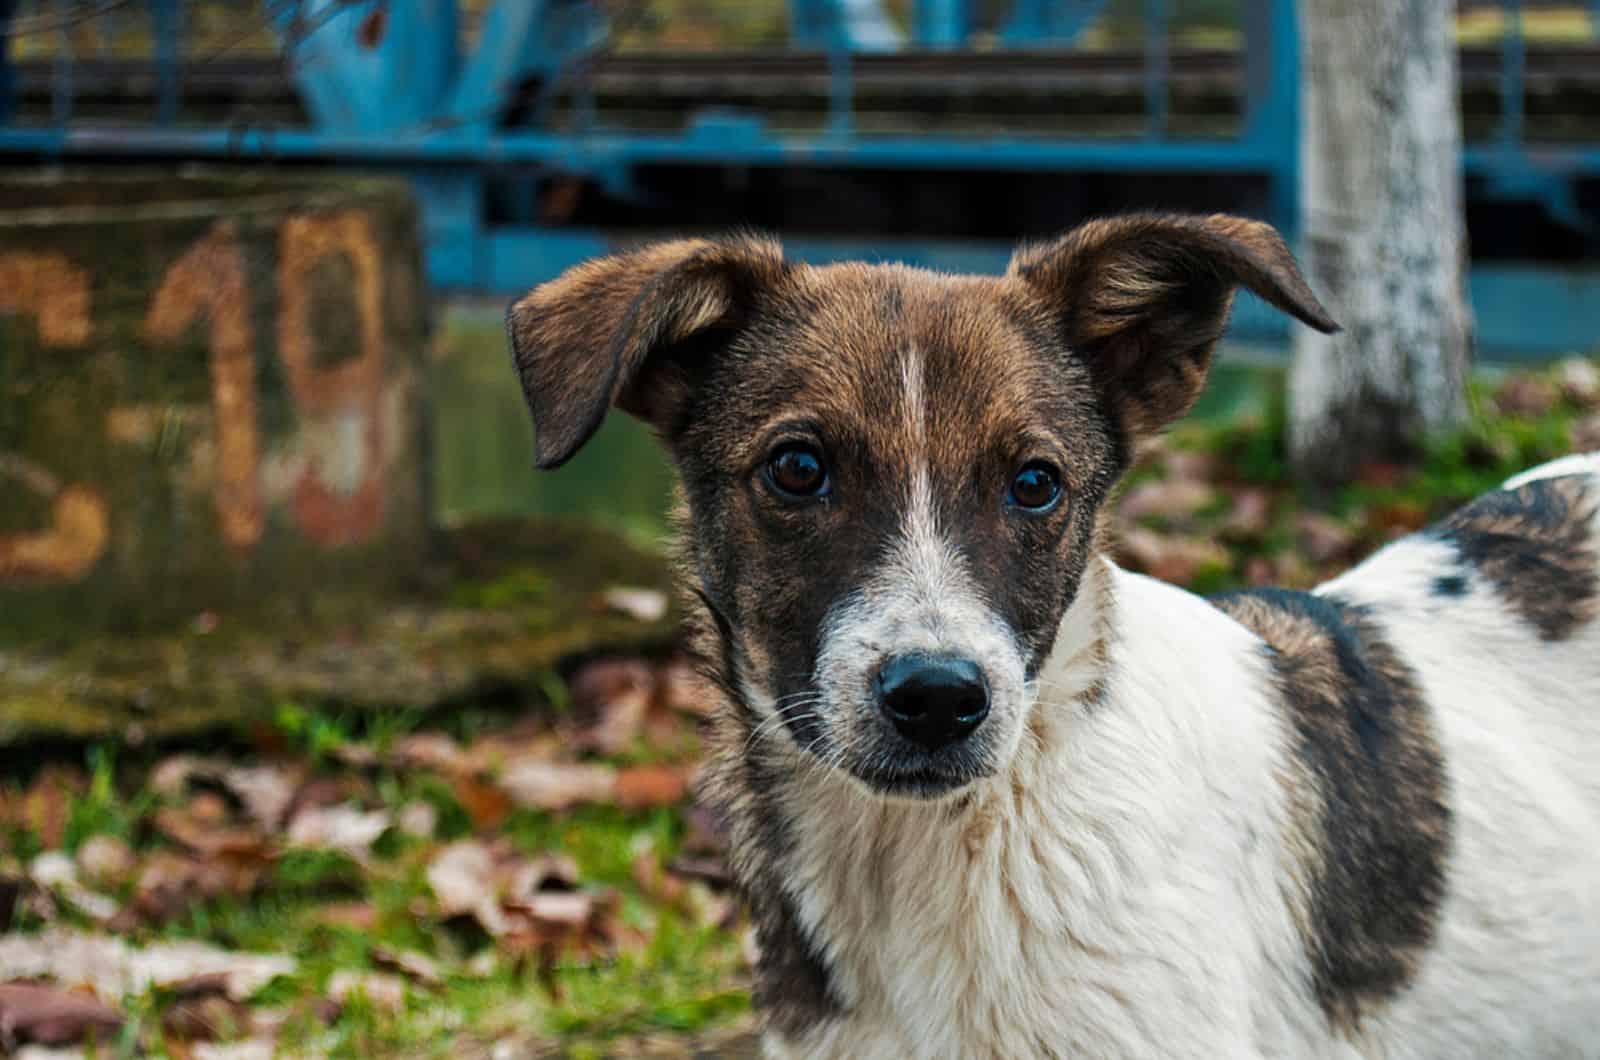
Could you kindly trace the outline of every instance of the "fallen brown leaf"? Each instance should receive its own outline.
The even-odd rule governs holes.
[[[84,886],[78,877],[77,864],[64,851],[50,851],[39,855],[29,865],[28,875],[35,885],[54,894],[93,920],[103,923],[112,919],[120,911],[117,902]]]
[[[284,765],[260,765],[247,767],[232,767],[224,770],[221,776],[222,781],[241,802],[247,813],[258,826],[268,832],[275,831],[282,826],[304,780],[304,767]]]
[[[369,903],[361,902],[338,902],[322,906],[315,912],[315,918],[318,922],[332,926],[346,927],[370,933],[376,928],[378,917],[376,908]]]
[[[275,845],[257,830],[226,824],[226,815],[214,812],[211,799],[196,797],[187,809],[169,807],[159,810],[154,817],[155,827],[168,837],[194,853],[208,857],[234,857],[270,859]]]
[[[640,622],[651,623],[660,621],[668,612],[669,600],[664,593],[652,589],[618,586],[605,590],[600,597],[600,603],[606,609],[624,614]]]
[[[1129,566],[1159,579],[1181,585],[1188,585],[1203,570],[1210,567],[1226,567],[1230,559],[1228,552],[1216,542],[1190,537],[1161,534],[1143,527],[1132,526],[1122,532],[1119,544],[1119,555]]]
[[[1235,539],[1257,539],[1269,529],[1271,522],[1271,499],[1267,491],[1257,488],[1242,488],[1232,493],[1232,507],[1219,529],[1225,536]]]
[[[1595,413],[1572,425],[1570,436],[1571,443],[1574,450],[1580,452],[1600,450],[1600,413]]]
[[[430,839],[434,837],[438,824],[438,810],[430,803],[423,800],[414,800],[402,806],[396,816],[396,823],[402,832],[415,838]]]
[[[1557,368],[1558,384],[1562,394],[1569,402],[1584,408],[1594,408],[1600,405],[1600,364],[1588,358],[1574,357],[1563,361]]]
[[[651,844],[638,852],[630,867],[630,874],[641,893],[655,901],[674,907],[682,901],[685,890],[684,881],[675,874],[670,874],[663,864],[658,850]]]
[[[276,1041],[270,1038],[253,1038],[248,1040],[229,1042],[207,1043],[196,1043],[191,1052],[191,1060],[273,1060],[278,1055]]]
[[[1163,479],[1147,481],[1130,489],[1119,505],[1120,517],[1130,522],[1151,517],[1178,519],[1188,518],[1217,501],[1217,491],[1208,483],[1197,479],[1184,477],[1171,477]]]
[[[73,798],[87,789],[87,778],[81,771],[58,765],[46,765],[11,810],[15,817],[12,823],[33,833],[45,849],[59,848],[62,844]]]
[[[512,902],[521,897],[547,891],[570,891],[576,889],[581,881],[576,860],[565,854],[547,853],[528,860],[514,854],[501,859],[499,876],[503,882],[504,892]]]
[[[614,797],[617,804],[626,809],[643,809],[674,805],[686,797],[688,789],[688,775],[683,767],[663,765],[624,768],[615,775]]]
[[[696,803],[685,812],[686,833],[680,847],[680,854],[684,857],[707,856],[720,858],[726,850],[726,831],[716,814],[701,803]]]
[[[123,912],[153,923],[162,923],[180,916],[198,899],[245,895],[253,891],[272,862],[272,857],[260,851],[222,852],[202,859],[162,849],[148,857],[140,872],[129,908]]]
[[[118,886],[130,879],[137,870],[137,862],[131,849],[126,842],[114,836],[97,834],[84,841],[79,847],[76,858],[78,869],[86,880],[92,884],[102,886]]]
[[[513,798],[499,786],[467,775],[457,777],[452,783],[453,794],[477,830],[491,830],[497,828],[509,814],[513,807]]]
[[[582,715],[594,715],[595,721],[588,729],[578,734],[574,742],[578,748],[596,750],[604,754],[615,754],[628,748],[638,739],[654,698],[656,673],[649,665],[639,659],[605,659],[592,662],[579,669],[569,684],[573,707]]]
[[[1422,529],[1428,523],[1428,510],[1424,505],[1415,501],[1398,500],[1375,508],[1369,513],[1368,523],[1387,537],[1396,537]]]
[[[26,982],[0,982],[0,1047],[9,1052],[28,1042],[54,1046],[75,1044],[88,1039],[102,1041],[120,1029],[123,1019],[118,1012],[93,997],[47,984]]]
[[[469,763],[461,747],[449,736],[436,732],[418,732],[408,734],[395,741],[388,755],[391,766],[400,769],[416,769],[453,775],[469,771]]]
[[[376,965],[383,969],[400,973],[415,982],[429,986],[438,986],[444,981],[436,963],[424,954],[413,951],[398,951],[382,946],[375,946],[371,952],[371,958]]]
[[[1221,459],[1217,453],[1204,449],[1184,449],[1168,448],[1161,461],[1168,479],[1178,478],[1205,481],[1214,481],[1220,477]]]
[[[161,1013],[161,1023],[164,1034],[183,1042],[206,1041],[237,1038],[249,1034],[252,1029],[250,1009],[219,990],[179,997]]]
[[[527,808],[555,811],[586,803],[610,803],[615,797],[616,773],[611,767],[565,764],[540,761],[519,761],[511,764],[502,772],[498,782],[516,805]]]
[[[499,935],[508,930],[509,924],[501,908],[495,882],[496,858],[485,843],[468,839],[449,844],[438,853],[426,870],[426,878],[442,914],[447,917],[464,915],[474,917],[489,935]]]
[[[1299,512],[1295,518],[1295,526],[1300,547],[1313,563],[1321,564],[1348,557],[1357,542],[1353,531],[1333,518],[1316,512]]]
[[[229,769],[229,764],[221,758],[188,754],[179,754],[167,757],[152,770],[147,780],[147,787],[154,793],[170,799],[180,798],[185,793],[190,783],[197,779],[218,779]]]
[[[197,1043],[192,1050],[191,1060],[272,1060],[277,1054],[276,1042],[269,1038],[256,1038],[237,1042]]]
[[[344,853],[360,862],[369,858],[371,845],[390,827],[391,818],[386,810],[363,811],[355,805],[347,803],[328,807],[308,806],[296,812],[287,829],[287,843],[294,847],[330,850]]]
[[[225,950],[194,941],[177,941],[134,947],[116,937],[56,929],[33,935],[0,936],[0,980],[50,978],[66,986],[88,986],[102,998],[119,998],[143,993],[151,987],[174,988],[201,977],[220,975],[223,992],[235,1001],[245,1000],[276,976],[292,974],[296,963],[286,956]]]
[[[1496,391],[1493,400],[1498,410],[1506,415],[1535,417],[1545,415],[1553,408],[1559,397],[1559,392],[1555,384],[1545,379],[1530,375],[1518,374],[1507,378]]]
[[[327,992],[330,999],[341,1005],[348,1004],[351,999],[358,996],[364,997],[374,1008],[389,1012],[397,1012],[403,1009],[406,995],[406,982],[397,976],[383,973],[341,970],[334,973],[329,982]]]
[[[715,710],[716,698],[706,681],[688,660],[681,657],[675,657],[660,667],[657,676],[657,695],[662,707],[668,710],[697,717],[706,717]]]
[[[725,862],[719,858],[703,858],[680,858],[675,860],[667,867],[667,871],[673,875],[692,880],[698,880],[718,888],[731,888],[734,882],[733,878]]]

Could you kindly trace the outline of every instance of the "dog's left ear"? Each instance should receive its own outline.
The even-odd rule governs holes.
[[[535,463],[544,470],[562,465],[595,433],[613,404],[661,428],[686,392],[691,359],[706,352],[704,347],[738,327],[759,289],[774,282],[785,269],[780,246],[773,240],[748,237],[723,240],[676,240],[588,261],[529,291],[509,307],[506,316],[508,338],[535,429]]]
[[[1235,288],[1242,285],[1312,327],[1328,333],[1339,329],[1307,285],[1280,235],[1266,223],[1227,215],[1195,216],[1135,214],[1088,222],[1052,242],[1017,250],[1007,273],[1022,282],[1056,315],[1067,347],[1086,360],[1104,401],[1130,434],[1150,435],[1185,414],[1202,390],[1216,342],[1224,329]]]

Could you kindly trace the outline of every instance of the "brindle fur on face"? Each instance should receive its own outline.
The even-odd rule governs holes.
[[[586,264],[525,295],[507,314],[511,345],[536,424],[540,466],[558,466],[595,430],[612,402],[654,424],[678,467],[687,504],[684,548],[690,592],[705,608],[714,643],[704,647],[747,735],[783,739],[885,794],[938,795],[1002,768],[1021,738],[1032,699],[1029,681],[1046,656],[1091,553],[1097,511],[1138,440],[1185,412],[1198,393],[1239,282],[1319,327],[1332,327],[1270,227],[1238,218],[1138,216],[1091,223],[1050,244],[1021,251],[1004,278],[946,276],[897,266],[844,265],[816,268],[785,262],[776,243],[759,239],[672,242]],[[969,739],[933,752],[912,744],[882,718],[872,681],[888,659],[917,652],[953,654],[977,663],[989,688],[989,716]],[[795,502],[773,491],[763,471],[778,446],[802,442],[822,454],[832,487],[825,497]],[[1049,511],[1029,512],[1007,502],[1011,478],[1034,460],[1057,469],[1063,496]]]
[[[1085,563],[1096,510],[1119,467],[1119,446],[1082,365],[1064,357],[1035,313],[999,280],[940,277],[907,269],[844,267],[796,270],[766,295],[750,323],[711,364],[666,439],[681,472],[690,512],[686,548],[705,595],[730,629],[740,666],[735,684],[763,719],[776,711],[796,743],[878,785],[891,788],[891,769],[945,771],[953,782],[991,771],[1020,728],[1027,678],[1045,655]],[[944,650],[973,658],[983,667],[993,696],[990,719],[957,755],[939,763],[899,739],[879,718],[869,683],[886,657],[914,650]],[[768,453],[788,441],[806,441],[824,454],[833,490],[824,500],[794,504],[775,495],[762,478]],[[1040,458],[1061,469],[1066,497],[1046,514],[1023,513],[1005,503],[1011,477],[1026,463]]]

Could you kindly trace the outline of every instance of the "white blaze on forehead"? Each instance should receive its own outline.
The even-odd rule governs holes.
[[[909,448],[914,455],[915,466],[920,469],[926,466],[927,448],[926,399],[924,389],[924,363],[922,353],[917,347],[907,345],[902,352],[901,359],[902,387],[902,406],[904,410]]]

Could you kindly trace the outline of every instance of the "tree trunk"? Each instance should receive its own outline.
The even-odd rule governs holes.
[[[1466,245],[1461,186],[1457,56],[1452,33],[1454,5],[1447,0],[1300,0],[1303,70],[1301,204],[1303,243],[1314,285],[1345,330],[1331,337],[1296,328],[1290,382],[1290,451],[1298,474],[1325,484],[1347,479],[1365,462],[1413,457],[1423,436],[1463,420],[1470,325],[1464,294]]]

